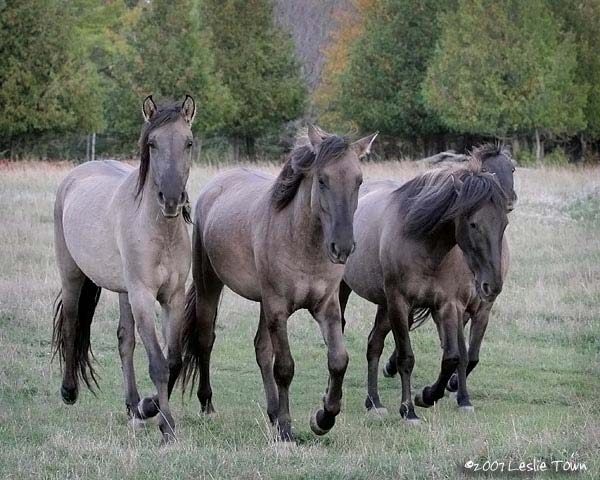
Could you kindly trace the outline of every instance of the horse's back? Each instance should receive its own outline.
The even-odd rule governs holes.
[[[214,177],[203,187],[196,203],[195,222],[195,235],[199,235],[202,248],[209,258],[217,276],[230,288],[237,293],[252,300],[260,301],[260,287],[257,282],[258,274],[254,255],[253,236],[254,222],[260,222],[266,197],[274,179],[271,175],[243,168],[223,172]],[[194,251],[194,255],[201,255],[201,252]]]
[[[83,164],[73,169],[65,178],[58,189],[55,210],[55,228],[60,228],[64,241],[69,253],[81,271],[96,284],[104,288],[121,292],[125,289],[120,256],[114,233],[114,215],[111,210],[114,195],[135,168],[115,161],[96,161]],[[102,262],[97,261],[102,257]]]

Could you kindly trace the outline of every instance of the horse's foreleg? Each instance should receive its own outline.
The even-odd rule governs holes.
[[[267,413],[272,424],[276,423],[279,406],[278,391],[273,370],[273,348],[265,314],[261,303],[259,324],[254,341],[256,360],[260,368],[267,402]]]
[[[390,323],[387,317],[387,308],[383,305],[379,305],[378,307],[374,325],[369,335],[368,339],[367,354],[366,354],[368,365],[368,392],[365,404],[367,410],[372,410],[383,415],[387,413],[387,409],[381,404],[378,392],[378,372],[379,362],[384,346],[385,338],[391,329]],[[396,358],[395,349],[393,355],[394,359],[394,371],[396,371]]]
[[[120,313],[118,331],[117,329],[118,344],[125,389],[125,398],[127,413],[130,418],[142,418],[142,414],[138,410],[140,399],[136,383],[135,376],[133,359],[135,346],[135,324],[127,293],[121,293],[119,296],[119,307]]]
[[[468,360],[464,374],[464,382],[466,390],[466,380],[469,375],[479,363],[479,357],[480,349],[487,327],[491,310],[493,303],[483,302],[475,314],[471,319],[471,324],[469,336]],[[448,383],[447,389],[450,391],[457,391],[459,388],[459,375],[453,375]],[[457,395],[457,400],[459,399],[459,395]]]
[[[409,307],[403,296],[392,291],[387,300],[388,316],[396,344],[397,356],[397,369],[401,376],[402,394],[400,412],[401,416],[409,423],[417,423],[419,419],[414,410],[411,391],[411,377],[414,364],[414,355],[410,341],[409,330]]]
[[[279,395],[278,402],[277,421],[278,435],[279,441],[294,441],[294,436],[291,427],[291,417],[289,407],[289,387],[294,375],[294,363],[289,346],[287,330],[287,321],[290,314],[283,308],[279,308],[269,305],[263,303],[265,317],[271,339],[274,357],[273,372]]]
[[[339,302],[337,294],[316,311],[311,312],[319,325],[328,350],[328,360],[329,380],[323,403],[323,409],[317,411],[311,419],[311,429],[318,435],[322,435],[328,432],[335,424],[335,418],[339,413],[341,409],[342,388],[344,376],[348,365],[349,357],[343,340],[342,329],[342,320]]]
[[[158,392],[159,427],[162,433],[162,443],[168,443],[175,439],[175,424],[170,409],[168,398],[169,365],[162,352],[155,326],[154,296],[148,291],[139,287],[129,289],[129,299],[137,328],[147,353],[149,361],[149,374]],[[140,405],[147,403],[149,399],[144,399]]]
[[[456,305],[452,304],[447,304],[440,310],[432,312],[437,325],[440,330],[444,352],[442,357],[440,373],[435,383],[430,386],[425,387],[420,394],[416,395],[415,402],[418,406],[425,407],[429,407],[443,397],[445,388],[448,381],[458,366],[460,357],[459,342],[459,335],[458,331],[463,328],[462,317],[462,313]]]

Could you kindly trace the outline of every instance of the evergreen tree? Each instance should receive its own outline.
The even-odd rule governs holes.
[[[125,25],[124,35],[129,38],[129,48],[125,48],[115,56],[112,77],[115,93],[109,101],[109,108],[112,112],[112,128],[130,138],[140,133],[140,99],[152,93],[158,102],[184,98],[185,93],[194,96],[198,107],[194,128],[194,132],[204,134],[218,131],[234,114],[234,104],[227,88],[214,68],[214,60],[207,41],[207,30],[201,20],[199,2],[195,0],[155,0],[135,8],[130,25]]]
[[[36,135],[58,135],[70,132],[88,132],[102,128],[103,121],[101,105],[102,101],[99,91],[99,78],[92,64],[78,54],[76,32],[72,27],[75,22],[72,9],[57,0],[14,0],[5,2],[0,14],[0,149],[7,149],[12,153],[21,143],[35,141]]]
[[[544,0],[532,0],[525,2],[518,0],[460,0],[458,8],[446,13],[441,20],[443,35],[429,67],[423,91],[428,104],[440,114],[450,127],[459,131],[500,136],[513,133],[536,133],[538,158],[541,154],[540,134],[567,134],[576,132],[586,126],[583,110],[587,95],[576,82],[577,57],[573,36],[561,34],[561,25],[549,10]]]
[[[422,83],[425,77],[427,65],[432,54],[439,35],[438,14],[448,8],[452,1],[424,0],[379,0],[376,8],[369,9],[363,33],[352,49],[348,69],[342,74],[339,95],[339,107],[343,115],[355,122],[361,130],[378,130],[383,134],[414,141],[418,138],[430,139],[445,131],[436,116],[425,108],[422,92]]]
[[[273,6],[270,0],[204,0],[205,22],[212,29],[211,49],[214,53],[217,68],[233,97],[237,115],[224,125],[223,132],[232,140],[237,155],[241,145],[248,156],[253,156],[256,138],[278,131],[285,122],[296,118],[303,113],[306,91],[293,50],[293,45],[289,35],[273,24]]]

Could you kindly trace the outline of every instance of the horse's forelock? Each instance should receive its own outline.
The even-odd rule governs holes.
[[[306,174],[314,169],[318,170],[342,158],[346,152],[350,147],[350,142],[346,137],[342,137],[335,135],[330,135],[323,140],[316,154],[310,145],[304,142],[299,144],[291,152],[280,173],[275,181],[271,190],[271,199],[276,209],[281,210],[290,203],[295,196],[302,180]]]

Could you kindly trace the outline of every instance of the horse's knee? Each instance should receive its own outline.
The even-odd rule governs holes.
[[[284,358],[276,358],[274,364],[274,376],[277,383],[284,385],[289,385],[294,375],[294,362],[291,356],[284,356]]]
[[[442,371],[452,373],[455,371],[459,364],[460,360],[460,358],[458,354],[453,354],[446,356],[443,358],[441,368],[442,366]]]
[[[346,349],[344,348],[330,355],[328,361],[328,367],[331,375],[337,377],[342,376],[345,374],[349,361],[349,356]]]
[[[415,360],[413,353],[406,355],[402,356],[398,354],[397,359],[397,367],[398,371],[402,374],[408,374],[413,371]]]

